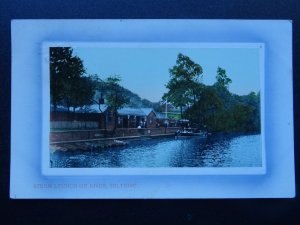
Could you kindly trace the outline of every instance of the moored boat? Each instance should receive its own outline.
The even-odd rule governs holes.
[[[202,131],[198,132],[194,132],[190,129],[186,130],[180,130],[182,131],[178,130],[175,134],[175,137],[198,137],[205,138],[207,137],[207,133]]]

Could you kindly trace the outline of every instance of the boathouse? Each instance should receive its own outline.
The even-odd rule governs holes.
[[[155,128],[156,126],[156,115],[153,109],[151,108],[132,108],[124,107],[126,108],[119,109],[118,112],[118,127],[121,128]]]
[[[107,105],[103,104],[99,106],[98,104],[95,104],[78,109],[74,111],[73,110],[69,111],[63,107],[57,107],[56,111],[51,107],[50,121],[50,125],[51,129],[103,129],[112,130],[114,127],[114,123],[115,119],[113,113]],[[118,114],[117,125],[118,128],[155,128],[157,125],[156,114],[152,108],[133,108],[125,107],[118,110]]]
[[[96,104],[77,109],[68,111],[65,107],[58,106],[55,112],[53,107],[51,107],[50,120],[50,129],[68,129],[72,130],[83,129],[112,129],[114,122],[112,113],[106,105],[99,105]]]

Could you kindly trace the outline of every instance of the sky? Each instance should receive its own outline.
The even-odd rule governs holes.
[[[218,67],[225,69],[227,76],[233,81],[229,86],[229,90],[236,94],[243,95],[248,94],[252,91],[257,92],[260,90],[260,71],[259,48],[165,48],[161,47],[153,48],[114,48],[92,47],[73,47],[73,53],[81,58],[83,61],[87,74],[97,74],[101,79],[105,79],[111,75],[118,75],[122,77],[121,85],[144,98],[154,102],[161,100],[162,95],[167,92],[165,85],[170,79],[169,69],[176,64],[177,55],[181,53],[190,57],[194,62],[199,64],[203,69],[202,82],[207,85],[211,85],[216,82],[216,72]]]

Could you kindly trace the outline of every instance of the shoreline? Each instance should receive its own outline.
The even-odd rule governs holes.
[[[53,153],[57,151],[74,151],[79,150],[86,151],[90,151],[94,149],[107,149],[111,148],[124,146],[128,145],[127,141],[136,141],[149,139],[164,138],[170,138],[174,137],[175,139],[175,134],[171,133],[167,134],[152,135],[130,136],[121,137],[105,138],[91,139],[83,140],[74,140],[68,141],[50,142],[50,153]],[[232,137],[248,135],[259,135],[262,133],[254,132],[217,132],[211,134],[209,138],[227,137]]]
[[[158,138],[169,137],[170,138],[176,136],[173,134],[162,134],[158,135],[154,135],[132,136],[121,137],[109,138],[92,139],[82,140],[76,140],[66,141],[54,142],[50,142],[50,153],[54,153],[56,151],[72,151],[80,149],[81,150],[87,151],[92,150],[95,148],[105,149],[108,148],[124,146],[128,145],[128,143],[124,141],[129,140],[141,140],[150,138],[153,139]]]

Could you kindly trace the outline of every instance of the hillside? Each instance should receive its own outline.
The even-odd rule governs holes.
[[[145,99],[141,98],[138,94],[134,93],[128,89],[125,88],[121,86],[121,92],[130,99],[129,103],[125,105],[127,106],[124,107],[141,108],[154,108],[155,110],[159,109],[159,103],[157,102],[152,102],[147,99]],[[99,89],[98,91],[96,91],[94,98],[96,100],[98,100],[102,93],[104,94],[104,100],[105,98],[105,94],[108,90],[107,86],[106,86],[105,82],[101,81],[99,83],[99,88],[101,91],[101,93],[100,93]]]

